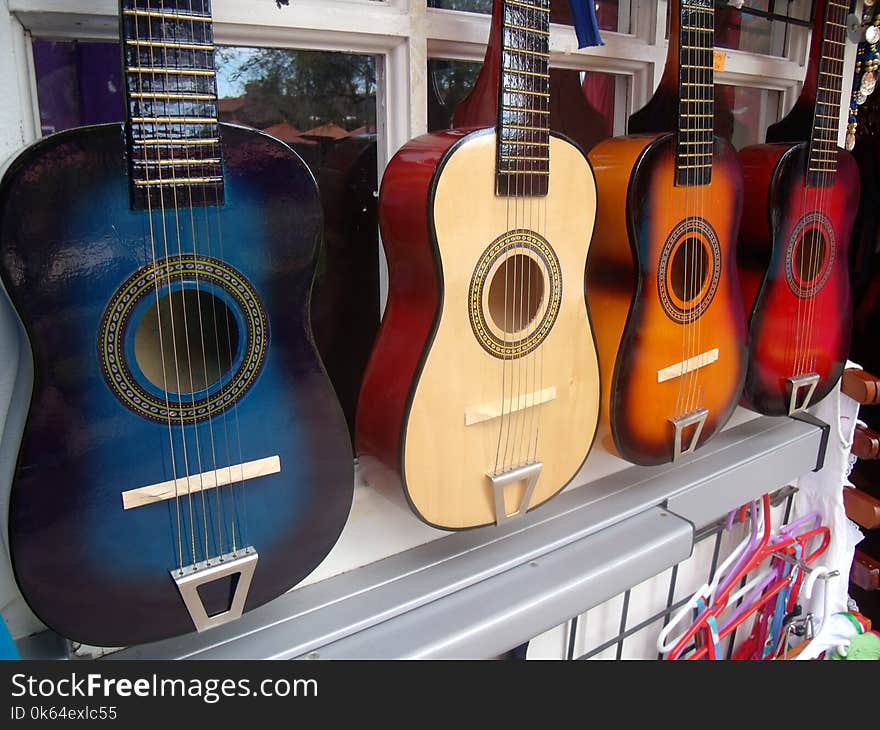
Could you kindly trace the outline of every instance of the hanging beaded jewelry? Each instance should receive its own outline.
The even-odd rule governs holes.
[[[877,0],[865,0],[861,21],[860,40],[858,46],[853,86],[851,97],[845,144],[847,150],[851,150],[855,147],[859,108],[875,90],[880,66],[880,51],[877,46],[880,41],[880,7],[875,7]]]

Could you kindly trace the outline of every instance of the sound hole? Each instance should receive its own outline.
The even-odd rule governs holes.
[[[541,268],[537,262],[525,254],[516,254],[509,257],[496,271],[490,284],[488,299],[489,313],[496,327],[509,334],[515,334],[527,328],[537,318],[544,296],[544,281]]]
[[[822,270],[828,250],[827,242],[821,231],[817,228],[813,228],[806,231],[797,243],[794,254],[794,267],[797,275],[802,283],[807,285],[813,282],[819,275]]]
[[[229,372],[237,354],[239,333],[233,314],[223,301],[209,292],[184,289],[163,296],[147,310],[136,330],[134,346],[136,360],[146,378],[160,390],[178,393],[198,393],[213,385]]]
[[[670,269],[669,283],[675,296],[683,303],[689,304],[700,295],[711,273],[709,265],[709,254],[701,239],[694,237],[688,237],[681,242],[673,256]]]

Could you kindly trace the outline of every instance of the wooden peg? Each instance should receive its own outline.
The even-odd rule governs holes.
[[[843,492],[845,510],[849,519],[865,529],[875,529],[880,528],[880,500],[873,496],[859,489],[846,487]]]
[[[866,426],[859,424],[855,430],[851,449],[851,453],[860,459],[867,460],[875,460],[880,458],[880,432]]]
[[[864,405],[880,404],[880,380],[872,374],[861,369],[853,368],[847,368],[843,373],[841,380],[841,391],[854,400]]]
[[[880,590],[880,562],[863,552],[857,549],[855,552],[850,574],[850,578],[851,582],[866,591],[875,591]]]

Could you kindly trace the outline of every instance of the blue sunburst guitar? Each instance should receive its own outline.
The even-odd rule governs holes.
[[[121,0],[120,11],[126,86],[127,123],[81,128],[53,135],[21,152],[0,183],[0,276],[28,335],[34,362],[34,388],[10,497],[9,539],[14,572],[23,596],[38,617],[64,637],[101,647],[130,645],[209,628],[228,621],[290,589],[314,569],[334,545],[347,518],[352,499],[352,457],[344,418],[313,343],[307,307],[323,220],[315,180],[301,159],[286,145],[257,131],[218,124],[210,0]]]

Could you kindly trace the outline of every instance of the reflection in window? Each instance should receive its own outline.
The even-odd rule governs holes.
[[[41,123],[41,133],[45,135],[73,127],[101,123],[122,121],[124,114],[123,84],[121,77],[121,58],[118,44],[109,43],[56,42],[33,40],[33,53]]]
[[[459,103],[469,94],[475,84],[483,63],[431,58],[428,62],[428,130],[432,131],[451,128],[452,124],[452,115]]]
[[[614,123],[619,84],[626,84],[626,80],[613,74],[551,68],[551,89],[550,120],[551,128],[572,138],[587,151],[602,139],[613,136]],[[428,110],[429,131],[460,127],[490,127],[496,124],[497,90],[489,86],[477,91],[483,96],[479,100],[469,97],[478,79],[482,64],[478,63],[441,59],[429,59],[428,64],[429,91]]]
[[[600,29],[605,30],[624,32],[629,32],[629,18],[631,14],[632,0],[594,0]],[[492,12],[493,0],[428,0],[428,7],[488,14]],[[552,22],[567,24],[572,24],[569,0],[551,0]]]
[[[730,4],[716,2],[715,23],[715,43],[717,47],[783,57],[788,55],[793,34],[798,33],[805,36],[811,15],[814,0],[745,0],[741,10]]]
[[[320,51],[294,51],[283,49],[258,49],[224,48],[217,52],[218,86],[221,120],[261,129],[293,146],[313,168],[319,167],[323,159],[336,144],[354,134],[374,134],[376,130],[376,94],[375,61],[373,57]]]
[[[334,145],[352,135],[376,133],[376,98],[375,59],[370,56],[325,52],[242,48],[220,48],[216,55],[220,121],[241,124],[265,131],[292,145],[315,169]],[[69,41],[58,42],[36,39],[33,44],[37,87],[43,135],[84,124],[121,121],[125,115],[119,44]]]
[[[727,139],[738,149],[751,144],[764,143],[767,128],[778,120],[781,110],[782,92],[764,89],[715,84],[715,130],[718,135]]]

